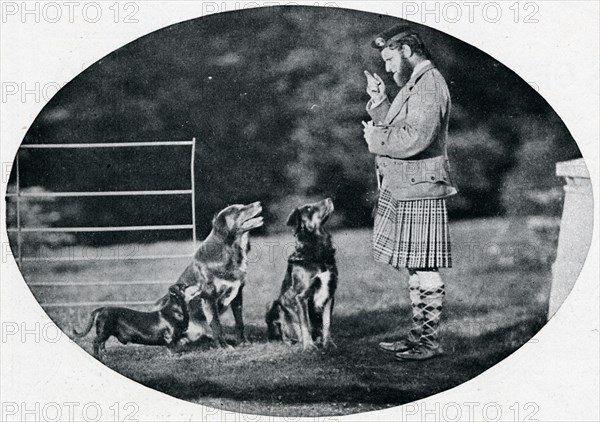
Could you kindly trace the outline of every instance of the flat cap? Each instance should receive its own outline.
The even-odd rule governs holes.
[[[380,50],[388,46],[391,42],[399,40],[409,35],[416,34],[416,32],[409,26],[404,24],[400,24],[392,27],[382,32],[375,37],[371,44],[372,47]]]

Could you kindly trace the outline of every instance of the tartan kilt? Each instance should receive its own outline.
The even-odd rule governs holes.
[[[381,189],[378,201],[373,234],[373,256],[376,261],[385,263],[397,268],[424,269],[449,268],[452,266],[446,202],[444,198],[403,201],[396,199],[388,189]]]

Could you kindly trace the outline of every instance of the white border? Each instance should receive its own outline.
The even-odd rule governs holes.
[[[441,420],[440,407],[457,402],[463,409],[463,420],[474,420],[465,410],[465,403],[498,404],[503,410],[503,420],[524,420],[527,413],[523,410],[526,403],[535,403],[539,409],[532,420],[551,421],[600,421],[598,406],[599,345],[598,340],[598,214],[596,209],[593,245],[588,260],[573,291],[554,319],[536,337],[538,343],[530,344],[478,377],[451,390],[419,402],[419,408],[405,406],[372,414],[338,418],[346,420]],[[472,24],[463,19],[460,23],[436,22],[432,14],[425,21],[413,15],[413,20],[441,30],[481,49],[512,69],[525,80],[535,84],[566,124],[581,148],[594,181],[599,181],[599,38],[599,3],[595,1],[562,2],[538,1],[537,23],[514,22],[508,18],[493,24],[476,13]],[[63,339],[55,343],[10,341],[0,343],[2,381],[0,386],[1,402],[52,403],[98,403],[105,413],[105,420],[114,420],[108,410],[111,403],[134,401],[139,405],[138,420],[245,420],[230,414],[217,413],[145,388],[117,374],[105,370],[85,353]],[[159,28],[201,16],[208,2],[233,11],[237,2],[147,1],[138,3],[137,24],[114,23],[107,15],[111,2],[98,2],[106,15],[95,24],[87,22],[76,12],[75,24],[64,19],[57,23],[10,20],[1,23],[1,82],[51,83],[65,84],[94,62],[123,45]],[[0,309],[2,321],[25,322],[28,327],[49,322],[26,287],[14,262],[2,260],[2,285]],[[20,142],[45,102],[21,101],[11,99],[1,103],[1,163],[11,162]],[[337,6],[401,17],[408,2],[380,2],[336,1]],[[2,199],[1,241],[6,246],[5,203]],[[517,418],[509,409],[519,402],[521,413]],[[497,2],[505,13],[514,2]],[[433,411],[409,416],[413,409]],[[5,170],[3,166],[2,193],[6,190]],[[253,4],[272,5],[278,2],[254,2]],[[596,182],[593,196],[600,198]],[[464,11],[467,2],[456,2]],[[316,0],[296,4],[315,5]],[[250,3],[237,1],[238,7]],[[426,7],[434,8],[436,4],[429,2]],[[36,420],[32,413],[27,420]]]

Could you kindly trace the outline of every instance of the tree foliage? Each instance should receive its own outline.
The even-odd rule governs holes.
[[[227,204],[260,200],[265,204],[271,227],[280,228],[295,199],[331,196],[336,204],[339,225],[350,226],[371,225],[370,214],[376,194],[373,160],[362,137],[361,120],[367,119],[364,68],[385,75],[379,54],[369,46],[373,36],[400,19],[334,8],[278,7],[207,16],[159,30],[121,48],[90,67],[57,94],[34,122],[24,143],[105,142],[199,139],[196,163],[198,222],[201,233],[208,230],[212,214]],[[448,202],[453,217],[503,214],[515,204],[505,197],[516,193],[521,182],[529,183],[526,166],[533,162],[537,188],[550,189],[558,184],[553,175],[555,162],[579,156],[578,147],[551,108],[526,82],[488,55],[443,33],[417,25],[436,62],[448,81],[453,101],[449,148],[452,165],[461,193]],[[50,190],[91,190],[181,189],[189,187],[189,148],[154,148],[139,150],[24,152],[21,166],[23,186],[41,185]],[[113,202],[81,201],[81,213],[72,223],[94,222],[99,225],[144,221],[150,224],[189,220],[190,203],[184,198],[149,198]],[[136,233],[111,237],[109,241],[135,240]],[[385,74],[386,82],[393,89],[392,77]]]

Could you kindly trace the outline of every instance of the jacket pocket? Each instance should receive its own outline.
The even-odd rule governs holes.
[[[429,175],[425,175],[421,177],[414,175],[409,178],[409,184],[414,185],[425,183],[435,183],[450,184],[449,178],[445,175],[438,175],[433,174]]]
[[[430,183],[435,184],[439,183],[448,185],[452,185],[447,167],[447,162],[437,158],[423,160],[412,172],[407,170],[406,178],[408,183],[411,185],[415,185],[425,183]]]

